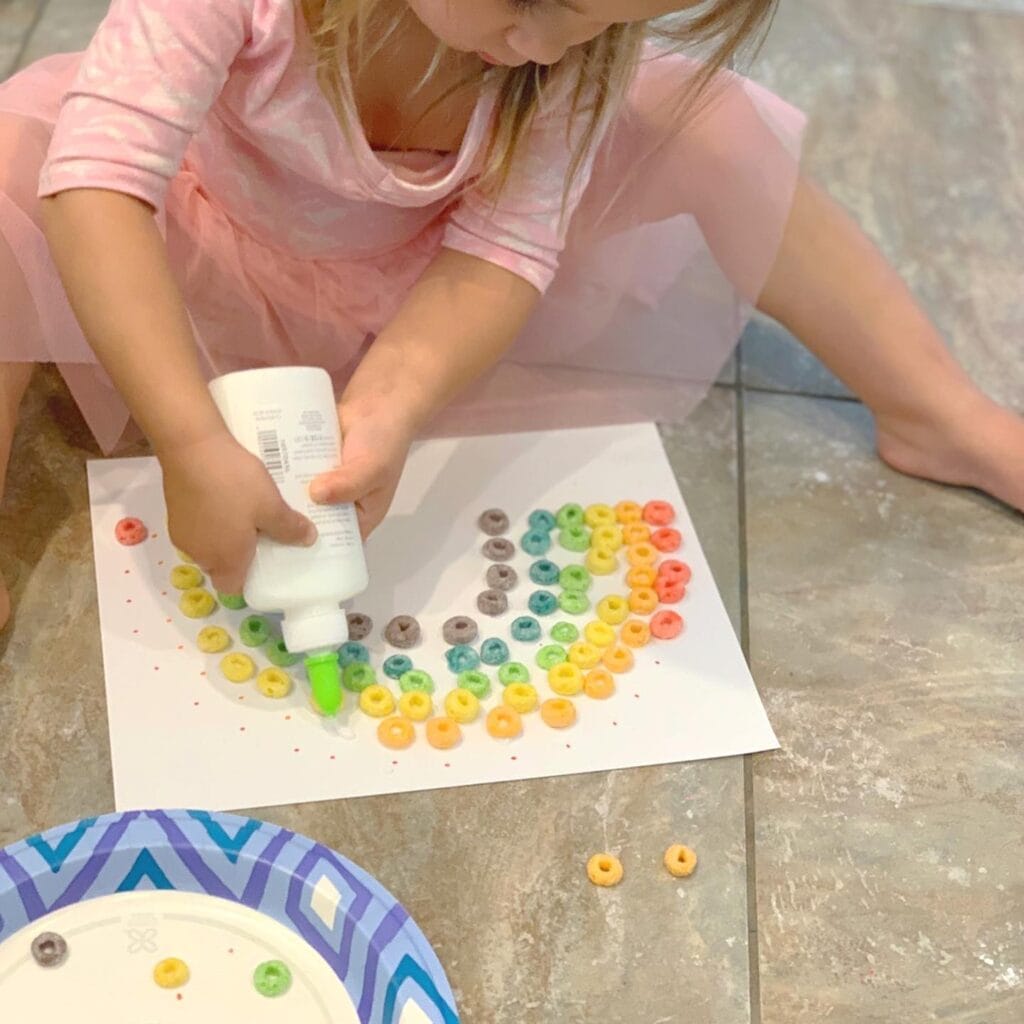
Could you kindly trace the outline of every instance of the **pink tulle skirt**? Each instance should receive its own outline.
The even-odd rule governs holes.
[[[679,418],[701,399],[720,372],[752,312],[777,252],[794,194],[804,118],[785,102],[740,76],[723,72],[709,97],[682,120],[676,100],[693,75],[693,61],[672,57],[645,63],[601,148],[584,200],[574,216],[557,277],[506,359],[439,416],[430,429],[433,434],[473,433]],[[370,260],[318,261],[267,248],[210,202],[188,160],[172,183],[161,222],[172,266],[191,316],[204,370],[211,376],[237,369],[270,365],[320,365],[333,374],[338,390],[442,243],[444,223],[431,224],[415,241]],[[63,93],[77,70],[78,55],[60,55],[35,64],[0,86],[0,284],[4,318],[0,362],[56,362],[102,450],[114,451],[129,421],[128,410],[84,339],[63,291],[40,227],[37,183]]]

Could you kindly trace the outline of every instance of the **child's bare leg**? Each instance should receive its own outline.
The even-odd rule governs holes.
[[[900,277],[842,209],[811,182],[801,178],[780,252],[758,305],[761,310],[784,325],[860,397],[876,416],[878,454],[895,469],[912,475],[981,489],[1017,508],[1024,509],[1024,419],[988,399],[970,381]]]
[[[20,405],[35,368],[34,364],[26,363],[0,364],[0,498],[5,492],[6,478]],[[0,577],[0,629],[7,625],[10,615],[10,598],[5,582]]]

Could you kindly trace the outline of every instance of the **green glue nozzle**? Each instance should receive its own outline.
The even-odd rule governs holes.
[[[333,716],[337,714],[342,705],[343,697],[341,682],[341,671],[337,652],[332,651],[308,656],[304,662],[311,684],[313,701],[324,716]]]

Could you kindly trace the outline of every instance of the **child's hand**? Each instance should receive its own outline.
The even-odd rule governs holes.
[[[255,550],[258,532],[282,543],[308,546],[316,541],[316,526],[286,503],[260,460],[247,451],[226,432],[192,444],[160,453],[170,536],[176,547],[189,554],[210,578],[213,585],[221,593],[240,594]]]
[[[353,415],[342,405],[339,410],[343,441],[343,464],[338,470],[325,474],[313,481],[310,492],[314,500],[324,504],[355,503],[363,538],[367,537],[383,519],[393,499],[413,437],[413,428],[394,416],[377,414]]]

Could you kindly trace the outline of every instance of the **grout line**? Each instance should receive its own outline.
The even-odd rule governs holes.
[[[761,1024],[761,1000],[756,858],[756,840],[754,814],[753,755],[743,755],[744,820],[746,863],[746,895],[749,1007],[749,1024]],[[742,383],[741,369],[742,351],[737,349],[736,425],[738,547],[740,598],[740,643],[745,657],[750,663],[750,623],[749,619],[745,425],[745,397],[747,389]]]
[[[49,5],[50,0],[41,0],[30,25],[24,34],[20,45],[8,70],[8,75],[14,74],[20,69],[32,38],[38,28]]]
[[[856,396],[849,395],[827,394],[798,390],[794,390],[719,380],[714,382],[712,386],[720,389],[740,392],[740,391],[758,394],[842,402],[857,404],[863,404]]]

